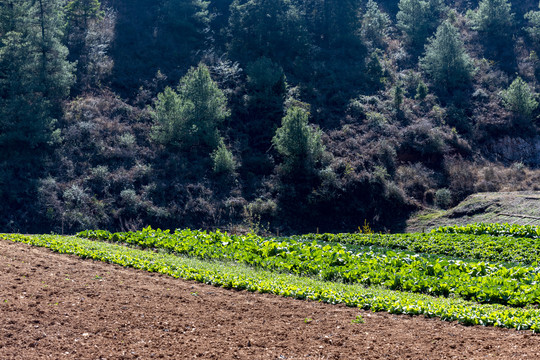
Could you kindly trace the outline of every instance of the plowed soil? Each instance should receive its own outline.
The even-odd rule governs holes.
[[[0,359],[189,359],[193,358],[212,359],[540,359],[540,337],[528,332],[494,328],[468,327],[433,319],[366,312],[358,309],[222,289],[169,277],[54,253],[48,250],[0,240]],[[350,322],[360,314],[366,323],[357,324]]]

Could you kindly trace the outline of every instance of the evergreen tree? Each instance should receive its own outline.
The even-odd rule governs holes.
[[[540,11],[529,11],[525,16],[525,18],[528,22],[525,30],[531,39],[536,49],[540,49]],[[539,6],[540,8],[540,3]]]
[[[73,0],[68,2],[65,8],[67,23],[67,41],[69,49],[69,59],[77,62],[77,81],[81,86],[87,88],[94,84],[90,81],[89,67],[95,66],[92,62],[92,47],[97,45],[102,47],[101,51],[104,52],[103,45],[107,46],[109,44],[95,44],[91,43],[97,38],[94,36],[89,36],[89,33],[96,28],[95,24],[103,20],[105,13],[101,9],[101,4],[99,0]],[[103,56],[98,60],[107,61]]]
[[[13,208],[23,208],[34,190],[34,182],[41,176],[44,169],[44,161],[50,153],[50,145],[58,140],[58,133],[55,129],[55,118],[59,118],[61,101],[68,95],[73,79],[73,65],[67,61],[67,49],[61,42],[63,35],[63,9],[61,0],[22,0],[10,2],[1,7],[0,26],[2,33],[0,49],[0,194],[6,209],[16,204]],[[8,219],[2,214],[1,219]]]
[[[449,21],[444,21],[438,28],[435,37],[431,39],[426,48],[425,56],[420,61],[420,66],[431,78],[437,91],[444,94],[449,94],[454,90],[468,85],[471,79],[473,69],[473,65],[471,59],[465,51],[463,42],[458,31]]]
[[[377,91],[381,89],[383,85],[383,81],[385,76],[386,75],[382,65],[377,51],[373,51],[370,55],[367,62],[366,69],[366,73],[368,76],[368,81],[373,90]]]
[[[361,0],[314,0],[313,3],[318,4],[319,10],[316,15],[319,17],[318,25],[315,21],[316,27],[314,30],[315,38],[321,39],[321,45],[327,48],[338,46],[344,46],[344,44],[353,42],[359,29],[359,11],[361,7]]]
[[[373,48],[382,48],[384,43],[384,39],[387,35],[389,26],[391,22],[388,15],[380,10],[377,4],[374,0],[369,0],[366,6],[366,10],[362,18],[361,29],[361,33],[363,40]]]
[[[420,80],[417,86],[416,91],[415,99],[418,100],[422,101],[427,97],[428,93],[428,88],[424,81]]]
[[[276,149],[284,157],[283,170],[285,175],[292,178],[301,177],[309,177],[309,175],[314,173],[316,165],[320,162],[324,152],[324,146],[321,139],[322,132],[309,127],[308,120],[309,114],[301,108],[297,107],[293,107],[288,110],[286,115],[282,120],[282,126],[276,130],[276,133],[273,139],[273,143]]]
[[[234,0],[230,7],[229,32],[230,41],[228,47],[232,57],[246,63],[264,56],[279,61],[287,59],[286,64],[306,51],[307,37],[304,21],[298,9],[292,2],[285,0]]]
[[[501,92],[501,98],[502,96],[504,106],[514,114],[516,125],[522,125],[526,126],[531,124],[532,119],[532,115],[538,106],[538,102],[536,100],[536,95],[522,78],[518,76],[507,89]]]
[[[226,106],[226,99],[223,93],[211,78],[208,68],[201,64],[196,68],[190,69],[180,82],[177,92],[170,88],[166,88],[164,92],[159,94],[154,109],[154,115],[155,125],[153,129],[153,139],[162,144],[187,150],[200,147],[214,149],[220,144],[220,138],[217,126],[229,115]]]
[[[472,28],[482,33],[487,37],[488,41],[495,41],[499,42],[503,39],[507,38],[512,32],[514,14],[511,11],[511,3],[507,0],[482,0],[479,4],[478,8],[473,12],[468,12],[473,24]]]
[[[232,153],[226,146],[224,142],[221,142],[219,146],[213,151],[211,156],[213,161],[213,169],[216,174],[222,174],[233,175],[237,167],[237,164]]]
[[[184,56],[195,50],[204,48],[210,45],[209,43],[211,34],[209,33],[210,15],[208,8],[210,1],[196,0],[165,0],[160,8],[159,15],[161,27],[158,36],[160,40],[164,42],[161,46],[165,49],[172,53],[173,58]]]
[[[0,49],[0,97],[2,117],[0,146],[21,150],[25,148],[24,143],[30,144],[32,148],[45,145],[51,140],[54,118],[59,115],[60,103],[68,94],[73,81],[73,65],[67,61],[67,48],[61,44],[63,19],[62,2],[58,0],[39,0],[34,2],[28,1],[15,1],[10,4],[10,17],[7,24],[3,21],[1,27],[7,31],[2,38]]]
[[[308,88],[316,89],[317,97],[325,103],[315,106],[329,110],[325,113],[314,111],[314,115],[326,121],[334,121],[333,114],[343,111],[350,98],[355,96],[353,89],[362,86],[365,82],[365,62],[360,60],[365,58],[367,54],[366,47],[360,35],[360,19],[361,0],[295,0],[300,3],[300,8],[305,17],[309,36],[308,51],[304,51],[301,58],[304,72],[300,74],[295,70],[294,75],[301,77],[305,82],[309,82]],[[286,63],[279,62],[287,70]]]
[[[10,31],[15,31],[16,23],[20,21],[24,13],[20,13],[30,4],[24,2],[20,2],[13,0],[4,0],[0,5],[0,37],[4,36]]]
[[[400,0],[398,5],[400,10],[397,14],[397,26],[406,35],[406,40],[415,54],[421,51],[428,37],[435,31],[446,8],[442,0],[431,0],[427,1],[419,0]]]
[[[473,29],[478,31],[483,40],[485,47],[486,57],[499,60],[500,68],[509,73],[514,72],[517,67],[516,58],[514,52],[514,45],[512,35],[514,32],[514,15],[511,11],[511,3],[507,0],[482,0],[475,11],[468,11],[467,14],[471,20]]]
[[[246,125],[247,129],[247,133],[250,137],[251,146],[262,151],[266,150],[270,144],[273,134],[284,114],[284,104],[286,93],[286,82],[283,70],[280,66],[267,58],[263,57],[248,65],[246,69],[247,79],[247,108],[249,112],[249,118]]]
[[[28,38],[31,43],[37,46],[36,52],[39,54],[40,68],[39,83],[41,87],[42,94],[48,99],[54,102],[58,101],[68,95],[74,80],[73,72],[74,68],[73,64],[67,61],[68,51],[62,42],[64,35],[64,12],[62,0],[36,0],[33,4],[28,15],[30,19],[35,19],[37,22],[29,22],[30,26],[28,30]]]
[[[66,16],[68,23],[68,28],[70,36],[73,32],[82,33],[86,32],[89,26],[91,21],[99,20],[103,17],[104,13],[101,9],[101,4],[99,0],[70,0],[65,7]]]

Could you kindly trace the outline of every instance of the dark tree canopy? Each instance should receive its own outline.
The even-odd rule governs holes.
[[[366,220],[377,230],[403,230],[407,215],[427,207],[447,207],[474,192],[533,189],[539,161],[533,140],[539,136],[540,30],[538,1],[496,0],[461,1],[427,0],[6,0],[0,2],[0,200],[0,227],[8,231],[73,232],[87,227],[127,230],[149,225],[164,228],[245,228],[259,221],[284,231],[353,231]]]

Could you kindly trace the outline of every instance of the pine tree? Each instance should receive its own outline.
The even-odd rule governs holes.
[[[233,175],[237,167],[237,164],[231,151],[227,147],[224,142],[221,142],[219,146],[212,152],[211,157],[213,161],[213,169],[216,174],[222,174]]]
[[[374,88],[374,90],[379,90],[382,86],[385,75],[385,71],[382,65],[377,51],[373,51],[370,55],[367,62],[366,67],[366,75],[368,75],[368,79],[370,86]]]
[[[63,9],[61,0],[21,0],[10,2],[0,7],[0,28],[2,32],[0,51],[0,195],[3,196],[5,207],[9,209],[15,203],[20,208],[33,191],[34,182],[41,176],[44,169],[44,161],[51,150],[50,145],[58,140],[58,132],[55,128],[55,119],[59,117],[61,102],[69,93],[73,80],[73,65],[67,61],[67,50],[61,41],[63,37]]]
[[[530,125],[532,119],[532,115],[538,106],[538,102],[536,100],[536,95],[522,78],[518,76],[507,89],[501,92],[501,98],[502,96],[504,106],[514,114],[516,125]]]
[[[482,33],[487,37],[488,41],[501,41],[501,38],[508,38],[512,31],[514,15],[511,11],[511,3],[507,0],[482,0],[475,11],[468,14],[471,19],[473,24],[472,28]]]
[[[1,28],[8,30],[3,37],[0,49],[0,95],[2,117],[0,146],[12,146],[10,138],[28,142],[32,147],[44,145],[49,142],[52,136],[53,118],[58,115],[60,103],[68,94],[73,81],[73,65],[67,61],[67,49],[61,42],[62,36],[63,13],[60,0],[39,0],[34,2],[28,1],[14,1],[11,5],[11,17],[8,24],[2,21]],[[17,148],[24,148],[21,143]]]
[[[527,21],[527,25],[525,28],[525,30],[531,39],[536,48],[539,49],[540,47],[540,11],[530,11],[524,16]],[[539,6],[540,8],[540,3]]]
[[[307,36],[304,21],[298,9],[292,2],[285,0],[250,0],[246,1],[234,0],[230,7],[231,13],[229,20],[229,35],[230,41],[228,45],[229,51],[232,57],[246,63],[264,56],[280,62],[285,58],[288,62],[298,56],[303,55],[306,50]]]
[[[418,100],[422,101],[427,97],[428,93],[428,88],[424,81],[420,80],[417,86],[416,91],[415,99]]]
[[[170,88],[166,88],[164,92],[159,94],[154,109],[155,125],[153,129],[153,138],[158,142],[167,146],[178,147],[185,150],[192,148],[204,148],[215,149],[220,143],[220,138],[217,126],[229,115],[226,106],[226,99],[223,93],[211,78],[208,68],[201,64],[197,68],[193,68],[181,79],[177,92]]]
[[[249,112],[249,120],[246,124],[247,131],[253,148],[264,151],[269,147],[273,135],[284,114],[284,104],[287,88],[286,79],[283,69],[277,64],[267,58],[263,57],[251,63],[246,67],[247,81],[247,108]]]
[[[277,151],[281,154],[284,159],[283,168],[285,175],[292,178],[307,176],[315,171],[315,167],[321,160],[324,150],[324,146],[321,139],[322,132],[309,127],[308,121],[309,115],[306,111],[298,107],[293,107],[288,110],[286,115],[282,120],[282,126],[276,130],[276,133],[273,139],[273,143]]]
[[[417,53],[421,51],[429,36],[436,30],[442,16],[446,9],[442,0],[431,0],[427,1],[417,0],[400,0],[398,5],[400,10],[397,14],[397,26],[406,35],[406,40],[413,51],[413,53]]]
[[[101,9],[101,4],[99,0],[73,0],[68,2],[65,8],[66,13],[66,17],[68,21],[69,32],[72,34],[74,32],[79,32],[83,33],[87,31],[91,21],[95,21],[100,19],[104,16],[104,12]]]
[[[361,0],[322,0],[322,9],[323,11],[321,15],[322,22],[321,31],[321,38],[323,39],[323,43],[326,47],[343,46],[343,43],[351,42],[355,38],[359,28],[359,16],[358,16],[361,5]]]
[[[474,67],[470,58],[465,51],[463,42],[458,31],[449,21],[444,21],[438,28],[435,37],[431,39],[426,48],[425,56],[420,61],[420,66],[431,78],[437,91],[444,94],[449,94],[454,90],[469,85]]]
[[[92,68],[96,66],[93,51],[97,45],[104,54],[108,42],[95,43],[99,36],[95,36],[99,27],[95,25],[104,19],[105,12],[101,10],[101,4],[99,0],[71,0],[66,4],[65,9],[67,24],[67,42],[69,49],[69,59],[77,62],[77,83],[84,89],[96,84],[89,80],[93,77]],[[107,62],[106,54],[99,57],[100,61]],[[107,29],[102,30],[107,31]]]
[[[366,10],[362,18],[361,29],[361,33],[363,40],[373,48],[382,48],[384,43],[384,39],[387,35],[389,26],[391,22],[388,15],[380,10],[377,4],[374,0],[369,0],[366,6]]]
[[[28,30],[28,38],[31,43],[37,46],[36,50],[39,55],[40,69],[39,82],[41,86],[41,90],[47,99],[54,101],[58,101],[68,95],[74,80],[73,72],[74,68],[73,64],[67,61],[68,51],[62,42],[64,35],[64,12],[62,0],[36,0],[30,10],[29,17],[36,20],[37,25],[31,26]]]
[[[174,57],[179,56],[183,56],[195,49],[201,49],[211,41],[209,30],[211,16],[208,9],[210,1],[196,0],[164,0],[159,10],[161,30],[157,36],[166,43],[162,44],[171,50]]]

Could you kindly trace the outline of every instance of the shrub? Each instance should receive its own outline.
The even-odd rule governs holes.
[[[427,97],[428,93],[428,88],[426,84],[422,81],[420,81],[417,86],[416,91],[415,99],[418,100],[422,101]]]
[[[396,180],[406,193],[409,196],[419,201],[423,201],[424,195],[427,190],[436,186],[434,177],[435,173],[420,163],[416,163],[412,165],[400,166],[396,172]]]
[[[452,202],[452,195],[451,191],[445,188],[436,191],[435,196],[435,202],[437,206],[443,209],[447,209],[451,206]]]
[[[232,153],[226,146],[223,142],[214,151],[211,156],[213,161],[213,169],[216,174],[227,174],[231,175],[236,171],[237,164]]]

